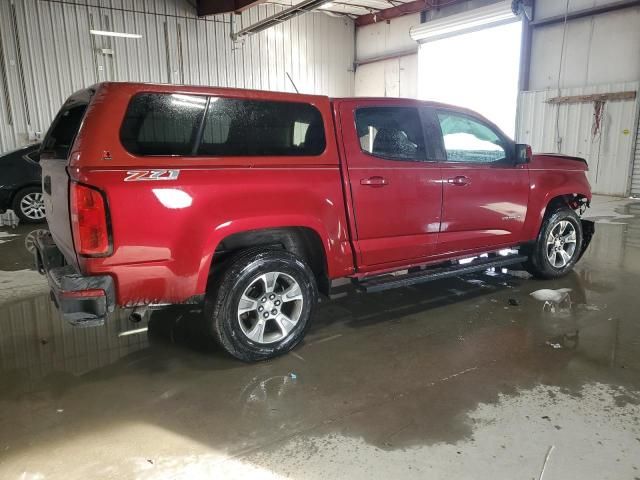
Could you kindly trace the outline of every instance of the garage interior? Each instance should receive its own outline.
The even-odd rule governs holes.
[[[266,0],[0,0],[0,153],[41,141],[60,106],[71,93],[101,81],[122,81],[206,85],[346,97],[405,97],[459,104],[478,111],[535,152],[550,152],[586,158],[594,197],[585,217],[596,221],[596,236],[572,274],[556,280],[535,280],[521,270],[501,269],[366,295],[346,286],[319,306],[306,339],[293,352],[267,362],[247,365],[231,358],[198,332],[198,310],[157,311],[132,335],[128,312],[120,309],[102,329],[78,329],[64,323],[50,299],[46,280],[33,269],[33,240],[47,225],[18,223],[10,211],[0,215],[0,479],[141,478],[431,478],[640,479],[640,266],[640,1],[634,0]],[[554,290],[556,297],[534,295],[542,289]]]

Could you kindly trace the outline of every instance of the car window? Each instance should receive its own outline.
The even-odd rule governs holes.
[[[406,161],[426,161],[424,138],[421,121],[417,109],[412,107],[391,107],[369,107],[357,109],[356,114],[356,126],[361,149],[365,152],[384,159]]]
[[[486,164],[505,160],[507,156],[502,138],[486,125],[467,116],[454,113],[439,112],[438,117],[444,141],[444,146],[446,151],[447,161]]]
[[[207,104],[207,97],[178,94],[143,93],[135,96],[129,104],[120,132],[121,140],[125,148],[131,153],[138,155],[187,155],[191,154],[199,126]]]
[[[67,107],[63,107],[54,121],[47,134],[43,143],[42,153],[46,154],[48,158],[66,159],[81,125],[88,104],[84,104],[77,104]]]
[[[26,152],[23,157],[32,161],[36,163],[40,162],[40,144],[34,144],[27,150],[27,154]]]
[[[206,117],[202,139],[196,154],[203,156],[310,156],[319,155],[324,152],[326,144],[324,126],[320,112],[310,104],[295,102],[284,102],[211,97]]]

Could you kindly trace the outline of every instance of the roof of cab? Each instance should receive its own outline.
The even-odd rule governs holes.
[[[393,103],[401,102],[421,104],[427,106],[443,108],[443,107],[464,110],[463,108],[452,105],[437,102],[407,98],[393,97],[329,97],[325,95],[320,95],[288,92],[227,87],[203,85],[191,85],[137,82],[112,82],[108,81],[95,84],[88,88],[96,90],[102,87],[121,89],[132,91],[157,91],[181,93],[188,92],[199,93],[203,94],[210,93],[224,93],[236,96],[240,96],[244,93],[256,97],[274,98],[275,97],[287,97],[291,99],[327,99],[332,102],[337,102],[356,101],[364,103],[374,102]]]
[[[328,99],[328,97],[323,95],[314,95],[285,92],[214,86],[198,85],[187,85],[137,82],[101,82],[93,85],[89,88],[94,90],[105,89],[125,90],[131,92],[158,92],[181,93],[206,94],[225,94],[236,97],[244,95],[248,95],[255,98],[299,98],[308,100]]]

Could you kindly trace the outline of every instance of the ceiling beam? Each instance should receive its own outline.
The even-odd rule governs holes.
[[[235,33],[232,27],[231,38],[235,41],[242,37],[257,33],[272,27],[297,16],[316,10],[321,6],[330,2],[332,0],[302,0],[289,8],[282,10],[275,14],[243,28]]]
[[[391,7],[377,12],[359,16],[355,20],[355,25],[359,27],[383,21],[387,21],[401,16],[440,8],[442,6],[447,6],[463,2],[467,0],[451,0],[447,1],[439,0],[414,0]]]
[[[197,12],[198,16],[202,16],[220,14],[235,12],[240,12],[248,8],[263,2],[265,0],[197,0]]]

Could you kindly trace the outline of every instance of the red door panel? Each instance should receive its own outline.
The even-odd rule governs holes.
[[[445,254],[486,247],[489,248],[519,242],[525,218],[529,193],[529,172],[523,165],[513,166],[473,166],[465,164],[448,164],[444,161],[441,165],[443,177],[443,217],[437,253]]]
[[[441,164],[443,179],[443,208],[441,230],[436,254],[445,255],[471,250],[498,247],[519,242],[525,220],[529,194],[529,172],[525,165],[515,163],[513,143],[496,127],[485,120],[466,112],[442,110],[436,112],[442,135],[442,154],[445,158]]]
[[[426,258],[434,253],[440,227],[442,188],[440,169],[436,162],[418,161],[403,161],[381,158],[361,149],[361,138],[356,127],[355,113],[358,108],[397,106],[414,107],[409,103],[403,104],[401,100],[387,101],[377,99],[375,103],[350,101],[340,103],[340,115],[348,179],[351,192],[355,222],[354,243],[359,254],[359,270],[364,272]]]

